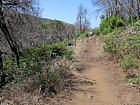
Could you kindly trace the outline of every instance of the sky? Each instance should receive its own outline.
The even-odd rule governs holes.
[[[54,19],[63,21],[71,24],[75,24],[77,15],[78,13],[78,9],[80,5],[80,4],[85,8],[87,9],[89,13],[88,17],[91,23],[91,27],[94,28],[99,26],[100,22],[100,18],[99,14],[97,17],[97,13],[94,11],[98,8],[92,4],[91,0],[39,0],[40,4],[41,12],[41,17],[50,19]]]

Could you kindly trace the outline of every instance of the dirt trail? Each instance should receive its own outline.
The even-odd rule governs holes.
[[[78,71],[74,70],[73,72],[76,77],[80,79],[78,80],[74,80],[76,81],[75,86],[76,84],[76,88],[75,91],[72,91],[73,96],[72,94],[70,101],[68,101],[61,105],[140,105],[140,87],[125,83],[123,81],[125,77],[123,70],[120,67],[117,63],[114,63],[114,61],[110,60],[108,56],[103,53],[103,45],[101,41],[97,38],[96,40],[94,39],[84,39],[77,41],[77,44],[75,50],[75,58],[80,60],[81,62],[79,63],[86,66],[86,70],[80,71]]]
[[[103,56],[102,51],[102,46],[99,41],[100,40],[86,40],[86,39],[79,42],[77,43],[76,50],[76,56],[80,56],[77,58],[81,58],[84,62],[85,66],[86,64],[87,69],[81,72],[75,72],[76,75],[80,77],[79,78],[94,82],[94,85],[82,85],[78,86],[78,88],[83,91],[80,91],[76,92],[75,95],[70,102],[66,103],[66,105],[121,105],[121,102],[119,102],[118,93],[117,94],[117,89],[113,83],[111,82],[110,75],[104,70],[106,67],[107,66],[105,61],[103,61],[104,54]]]

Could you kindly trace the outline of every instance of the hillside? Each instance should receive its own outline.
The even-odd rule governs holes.
[[[26,105],[26,103],[31,104],[54,105],[91,105],[128,105],[139,104],[140,93],[139,92],[140,81],[139,70],[139,32],[139,20],[133,26],[129,25],[125,28],[121,26],[109,31],[105,29],[107,27],[102,27],[100,30],[98,29],[93,30],[94,35],[89,37],[87,32],[78,35],[76,38],[62,41],[54,44],[46,45],[37,48],[25,50],[24,52],[21,52],[21,59],[20,66],[16,66],[13,59],[7,59],[4,63],[5,73],[9,76],[5,79],[12,82],[7,82],[4,88],[8,90],[3,91],[2,105],[9,103],[13,104],[13,103]],[[43,25],[44,28],[49,31],[51,30],[54,23],[60,25],[64,23],[56,20]],[[14,91],[8,88],[14,89],[16,85],[19,88]],[[106,26],[112,25],[108,19],[109,25]],[[27,77],[30,80],[26,80]],[[13,72],[13,68],[15,72]]]
[[[72,46],[69,48],[73,48],[75,53],[72,53],[72,62],[65,59],[64,61],[59,61],[57,57],[55,55],[63,53],[64,54],[60,56],[68,56],[65,50],[66,50],[64,46],[60,44],[57,44],[53,46],[54,50],[51,51],[55,51],[55,49],[60,49],[59,52],[54,54],[53,57],[51,64],[55,65],[55,67],[64,67],[60,69],[55,69],[55,71],[51,74],[39,75],[42,76],[41,80],[36,79],[40,82],[34,81],[38,83],[39,83],[40,86],[44,86],[44,83],[50,83],[47,80],[51,78],[51,82],[55,82],[55,85],[50,85],[53,86],[55,87],[50,89],[52,89],[50,93],[51,95],[48,94],[48,90],[45,91],[45,95],[40,93],[39,94],[35,92],[35,93],[30,92],[34,90],[34,87],[30,87],[35,85],[33,84],[27,85],[28,87],[29,86],[26,90],[22,90],[22,91],[17,89],[16,92],[12,92],[9,89],[9,93],[5,94],[5,98],[2,104],[3,105],[9,103],[24,104],[26,105],[26,103],[30,104],[34,104],[51,105],[124,105],[139,104],[139,100],[140,96],[139,91],[139,85],[135,85],[131,83],[125,82],[126,76],[124,72],[122,67],[116,62],[112,58],[111,56],[104,52],[104,47],[105,43],[98,37],[94,36],[90,38],[86,38],[86,33],[84,38],[82,33],[82,39],[81,37],[79,40],[79,35],[76,43],[76,47],[74,44],[74,40],[72,41],[66,41],[63,43],[71,43]],[[41,49],[46,51],[47,55],[51,47],[46,46],[44,47],[39,49],[39,53],[35,48],[32,52],[31,50],[31,58],[36,57],[36,56],[40,57],[40,53],[42,53]],[[64,81],[67,83],[63,91],[59,91]],[[26,54],[29,60],[29,55],[30,51],[29,50]],[[60,74],[59,75],[60,70],[64,71],[64,72],[60,72],[66,77],[64,77]],[[43,71],[42,73],[48,69],[43,67]],[[69,69],[64,66],[68,65],[71,67]],[[55,94],[55,92],[56,91],[59,93]],[[126,30],[122,32],[122,33],[126,32]],[[66,73],[65,70],[69,70]],[[27,86],[26,85],[25,83],[23,86]],[[29,94],[28,92],[26,93],[27,90],[29,91]],[[62,66],[61,63],[65,65]],[[40,90],[40,92],[43,91],[44,90]],[[44,58],[40,60],[44,60]],[[51,73],[49,72],[47,71],[47,73]],[[46,89],[48,89],[47,85]],[[31,59],[30,64],[32,61]],[[38,65],[37,68],[39,68]],[[63,73],[67,74],[65,75]],[[33,55],[36,54],[35,56]],[[9,60],[7,63],[8,64]],[[61,78],[58,77],[60,76]]]
[[[47,7],[44,0],[38,0],[42,3],[41,6],[48,11],[44,12],[46,16],[69,21],[71,23],[75,17],[75,24],[70,24],[60,20],[54,20],[38,17],[41,11],[37,0],[0,0],[0,105],[140,105],[140,0],[92,0],[92,4],[86,0],[73,2],[74,1],[56,0],[47,1]],[[93,11],[89,11],[92,6],[100,16],[98,20]],[[79,6],[76,18],[74,13],[78,2]],[[92,30],[90,25],[95,25],[100,24],[99,27]],[[91,19],[95,23],[90,23],[89,19]]]
[[[50,24],[48,23],[54,20],[43,18],[38,18],[38,20],[39,20],[41,24]]]
[[[61,22],[60,21],[47,19],[43,18],[39,18],[29,15],[28,16],[24,15],[24,16],[15,13],[11,13],[10,16],[4,18],[8,18],[6,19],[9,20],[9,17],[11,22],[16,23],[11,26],[9,24],[8,28],[9,26],[10,31],[13,35],[14,40],[17,42],[20,49],[20,50],[24,50],[25,49],[38,47],[45,44],[55,43],[61,41],[63,41],[65,39],[74,37],[77,33],[75,26],[71,24],[66,23],[61,21],[62,25],[63,25],[63,29],[59,30],[46,29],[41,25],[45,25],[57,22]],[[6,53],[10,52],[10,49],[8,45],[4,36],[1,36],[0,47],[1,51],[8,52]],[[12,30],[12,27],[13,27],[17,27],[13,32],[13,28]],[[19,17],[18,19],[14,18],[18,15]],[[22,21],[19,20],[23,19],[22,20]],[[58,28],[60,27],[58,26],[57,26]],[[63,32],[63,33],[61,32],[62,30]],[[22,16],[22,18],[20,17]],[[55,27],[55,24],[54,25]]]

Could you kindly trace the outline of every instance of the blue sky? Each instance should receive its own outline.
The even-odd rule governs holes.
[[[81,3],[82,5],[82,6],[86,8],[90,14],[96,10],[98,8],[94,6],[93,5],[91,1],[92,0],[38,0],[40,1],[41,13],[41,17],[45,18],[54,19],[61,20],[71,24],[74,24],[76,21],[76,17],[78,12],[78,8]],[[95,14],[89,15],[90,23],[91,21],[91,26],[92,28],[97,27],[98,27],[100,23],[100,19],[99,15],[97,18],[97,13],[93,13]]]

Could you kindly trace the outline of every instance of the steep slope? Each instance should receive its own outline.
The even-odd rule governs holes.
[[[61,41],[63,41],[58,38],[58,33],[60,34],[59,36],[64,39],[70,38],[69,37],[69,33],[72,38],[75,34],[76,33],[71,34],[71,30],[74,25],[70,25],[70,24],[63,22],[65,23],[64,25],[65,29],[63,29],[65,33],[61,34],[59,30],[57,30],[57,33],[52,32],[52,30],[47,30],[42,27],[42,25],[49,24],[52,22],[54,22],[58,20],[53,20],[37,17],[36,17],[29,15],[25,15],[21,14],[21,15],[17,13],[9,12],[9,15],[4,17],[6,18],[5,19],[10,32],[13,36],[12,36],[14,40],[16,40],[19,46],[19,49],[22,50],[30,48],[38,47],[45,44],[49,43],[53,43]],[[6,52],[10,52],[10,50],[9,45],[8,45],[6,40],[1,31],[0,32],[1,33],[0,40],[0,47],[1,51]],[[10,20],[10,24],[9,22]]]

